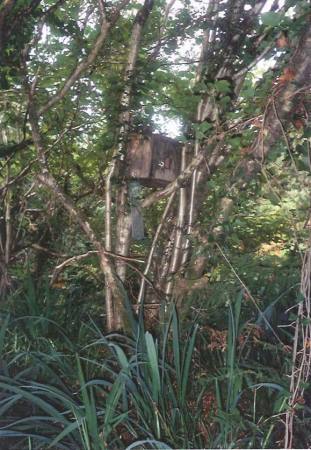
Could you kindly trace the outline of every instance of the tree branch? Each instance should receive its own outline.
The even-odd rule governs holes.
[[[115,10],[111,19],[109,22],[103,16],[100,32],[95,41],[91,50],[85,59],[82,60],[74,69],[71,74],[65,82],[63,86],[55,95],[51,97],[49,101],[39,109],[38,114],[40,116],[61,100],[62,100],[73,85],[87,69],[89,67],[93,64],[107,37],[110,30],[116,23],[120,15],[122,9],[128,4],[130,0],[123,0],[118,6]]]
[[[280,80],[270,98],[265,110],[263,125],[259,133],[252,146],[249,159],[244,159],[238,167],[237,175],[247,181],[252,178],[255,174],[261,170],[262,164],[266,156],[283,133],[285,127],[289,122],[294,110],[300,99],[300,94],[303,94],[310,85],[311,75],[311,27],[309,22],[297,46],[296,50],[285,70],[290,71],[291,79],[287,80]]]
[[[47,165],[43,142],[38,123],[38,116],[32,93],[26,79],[26,77],[24,83],[29,95],[29,121],[31,126],[33,141],[38,154],[38,161],[43,171],[38,176],[39,181],[47,187],[51,192],[60,202],[72,218],[77,222],[97,251],[98,253],[101,269],[105,277],[105,282],[113,294],[114,305],[111,298],[106,298],[107,330],[111,331],[115,328],[114,313],[115,307],[122,316],[122,323],[126,328],[127,324],[127,315],[126,306],[127,296],[123,285],[118,277],[110,260],[105,251],[104,247],[98,238],[87,220],[83,216],[81,212],[76,208],[72,201],[62,190],[58,185],[55,179],[50,173]]]

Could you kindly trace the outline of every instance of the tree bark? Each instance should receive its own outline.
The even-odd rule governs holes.
[[[119,181],[121,181],[121,186],[116,196],[117,200],[117,218],[116,233],[115,252],[123,256],[128,256],[131,240],[131,218],[128,209],[128,189],[126,180],[123,179],[123,162],[125,155],[132,117],[132,113],[130,109],[133,93],[133,84],[137,59],[144,26],[148,18],[153,6],[153,0],[146,0],[143,6],[137,13],[134,21],[129,48],[128,58],[124,78],[124,87],[120,102],[120,107],[121,111],[119,119],[119,128],[117,135],[118,145],[113,156],[113,161],[109,170],[106,182],[106,203],[105,224],[106,246],[111,250],[112,246],[111,213],[112,191],[112,181],[118,168]],[[116,267],[116,271],[122,282],[125,282],[126,272],[126,263],[122,260],[118,260]],[[109,299],[113,296],[109,285],[107,285],[106,295]],[[115,309],[115,321],[120,324],[118,316],[118,311]]]

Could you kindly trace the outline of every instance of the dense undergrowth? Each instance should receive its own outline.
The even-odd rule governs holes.
[[[310,448],[311,392],[309,381],[311,362],[310,257],[304,258],[310,236],[311,103],[310,98],[311,51],[310,2],[306,0],[196,0],[174,1],[4,0],[0,8],[0,450],[114,450],[152,448]],[[126,173],[132,133],[142,142],[166,142],[165,134],[180,143],[182,164],[170,164],[176,159],[154,147],[149,171],[133,178]],[[160,321],[144,322],[142,314],[133,318],[129,304],[130,329],[125,334],[105,332],[117,328],[123,315],[123,300],[138,306],[143,298],[152,307],[161,305]],[[156,178],[152,172],[171,171],[169,178]],[[122,311],[117,311],[116,301],[122,298]],[[177,306],[165,304],[172,298]],[[114,320],[107,320],[115,308]]]
[[[284,432],[282,422],[288,406],[289,388],[288,376],[291,366],[291,329],[276,327],[271,314],[271,307],[256,316],[245,308],[247,294],[242,289],[231,298],[227,298],[222,311],[222,329],[219,325],[219,308],[213,316],[213,308],[208,317],[197,309],[193,318],[180,323],[175,308],[169,307],[162,313],[163,321],[152,333],[144,329],[143,320],[132,318],[132,335],[103,334],[100,321],[84,313],[78,327],[70,327],[68,314],[59,314],[57,293],[47,287],[38,292],[29,277],[24,290],[14,297],[1,315],[1,330],[0,334],[1,356],[0,440],[2,449],[56,449],[89,450],[151,448],[277,448],[282,446]],[[295,446],[302,449],[310,444],[307,429],[310,419],[310,409],[307,402],[297,406],[298,431]],[[72,319],[77,323],[75,314],[71,311]]]

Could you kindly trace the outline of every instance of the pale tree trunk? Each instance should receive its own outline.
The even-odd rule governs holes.
[[[184,179],[176,182],[172,192],[178,191],[177,221],[173,221],[173,228],[169,233],[169,237],[163,250],[159,264],[161,268],[158,273],[155,283],[156,287],[163,292],[163,296],[168,300],[171,298],[174,288],[174,278],[177,272],[185,265],[188,255],[190,244],[189,239],[186,238],[186,234],[190,232],[192,228],[194,205],[194,200],[198,175],[198,168],[204,158],[202,154],[199,154],[199,144],[196,139],[193,162],[195,167],[191,167],[191,162],[187,167],[187,156],[185,146],[183,149],[182,156],[181,173],[187,173],[185,181],[191,177],[191,188],[187,187],[181,187],[184,182]],[[208,48],[213,37],[213,32],[208,30],[204,34],[203,44],[200,57],[200,61],[197,69],[196,82],[199,82],[204,74]],[[159,192],[152,195],[143,202],[143,206],[147,207],[155,201],[157,197],[162,198]],[[208,15],[212,15],[215,7],[215,1],[211,1],[209,6]],[[199,103],[196,120],[200,113],[201,102]],[[151,292],[151,300],[153,296]]]
[[[200,150],[199,154],[194,158],[190,162],[185,169],[175,180],[162,190],[159,190],[151,194],[142,201],[142,207],[148,207],[152,205],[162,198],[179,192],[180,189],[191,180],[192,174],[195,168],[201,164],[210,151],[209,162],[209,173],[212,174],[220,166],[224,159],[223,142],[223,134],[213,136],[209,141],[205,148]],[[165,292],[172,256],[174,252],[177,222],[176,217],[178,217],[178,210],[175,205],[172,205],[173,212],[169,215],[162,229],[163,233],[162,239],[157,239],[161,244],[156,253],[153,248],[152,254],[156,255],[153,259],[152,265],[154,268],[154,280],[153,284],[161,296],[162,293],[162,301],[166,300]],[[145,300],[146,303],[153,303],[154,294],[150,289]],[[180,218],[183,212],[180,211]]]
[[[139,306],[143,304],[144,300],[145,289],[146,281],[145,277],[147,277],[151,268],[156,247],[161,233],[173,203],[176,194],[175,192],[171,194],[161,218],[160,222],[158,226],[154,237],[152,243],[148,256],[146,266],[144,270],[144,277],[142,277],[140,287],[137,304]]]
[[[137,59],[142,36],[143,28],[148,18],[153,6],[153,0],[145,0],[143,7],[139,10],[135,18],[132,30],[127,63],[125,71],[123,92],[120,101],[120,107],[121,111],[119,119],[119,128],[117,135],[118,145],[113,155],[113,160],[107,176],[106,183],[105,226],[106,246],[110,251],[113,247],[112,238],[112,216],[111,211],[113,183],[112,182],[114,177],[118,176],[121,186],[116,194],[117,208],[117,218],[115,244],[115,252],[120,255],[124,256],[128,256],[131,240],[131,218],[128,209],[128,188],[126,180],[124,180],[123,165],[132,118],[132,113],[130,109],[133,95],[133,84]],[[116,272],[121,281],[124,282],[126,275],[126,262],[120,259],[116,265]],[[116,329],[122,329],[121,316],[117,308],[113,308],[114,320]],[[106,289],[106,297],[110,303],[114,303],[118,305],[119,301],[114,301],[111,287],[107,284]]]
[[[131,216],[128,210],[128,188],[127,183],[124,183],[117,194],[117,208],[116,212],[117,216],[116,235],[115,253],[124,256],[128,256],[131,242]],[[123,282],[125,281],[126,273],[126,261],[119,259],[116,263],[116,270],[118,275]]]
[[[159,245],[159,240],[162,232],[173,206],[176,193],[174,191],[169,198],[159,223],[150,248],[146,264],[140,286],[137,302],[137,311],[141,314],[145,321],[145,327],[152,329],[158,323],[160,305],[163,301],[163,296],[158,294],[163,286],[159,286],[153,285],[151,289],[149,286],[149,293],[146,289],[146,280],[152,268],[152,265],[157,258],[155,258],[155,253],[156,249]],[[161,258],[164,260],[164,266],[161,266],[161,272],[164,271],[166,277],[169,268],[168,264],[165,265],[170,260],[167,258]]]
[[[5,247],[4,258],[4,262],[7,267],[8,267],[10,259],[11,242],[12,238],[12,233],[11,212],[11,197],[12,193],[10,188],[7,188],[5,199],[5,220],[6,238]],[[8,168],[8,178],[6,179],[9,179],[9,165]]]
[[[175,232],[174,240],[174,245],[171,257],[170,265],[168,273],[168,281],[165,288],[165,293],[169,298],[171,295],[173,290],[174,282],[173,278],[175,274],[180,268],[182,261],[184,240],[185,228],[185,223],[187,203],[187,189],[183,186],[179,191],[179,195],[178,214],[176,227]],[[182,150],[181,171],[185,170],[186,164],[186,147],[184,146]]]
[[[177,225],[174,232],[173,247],[170,257],[169,267],[168,274],[161,274],[166,276],[166,284],[164,290],[168,299],[172,297],[174,286],[174,278],[185,266],[189,257],[190,245],[190,241],[187,236],[191,235],[195,217],[196,199],[196,195],[197,185],[201,175],[198,164],[192,172],[190,189],[185,187],[179,188],[179,197]],[[205,31],[200,57],[200,62],[197,68],[196,83],[199,83],[204,75],[204,63],[206,62],[209,47],[213,41],[215,35],[209,30]],[[196,123],[202,122],[202,107],[203,101],[201,100],[198,105],[197,111],[195,119]],[[200,151],[200,145],[199,140],[196,135],[193,154],[193,158],[198,158]],[[184,146],[182,156],[181,172],[185,171],[187,162],[186,153],[186,149]],[[210,2],[208,13],[211,15],[214,12],[215,2]]]

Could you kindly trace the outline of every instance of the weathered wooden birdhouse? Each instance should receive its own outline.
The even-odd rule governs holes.
[[[136,133],[131,135],[128,145],[126,160],[126,171],[128,177],[136,180],[142,185],[148,187],[164,187],[173,180],[180,174],[181,158],[181,146],[177,141],[159,134],[151,134],[145,135]]]

